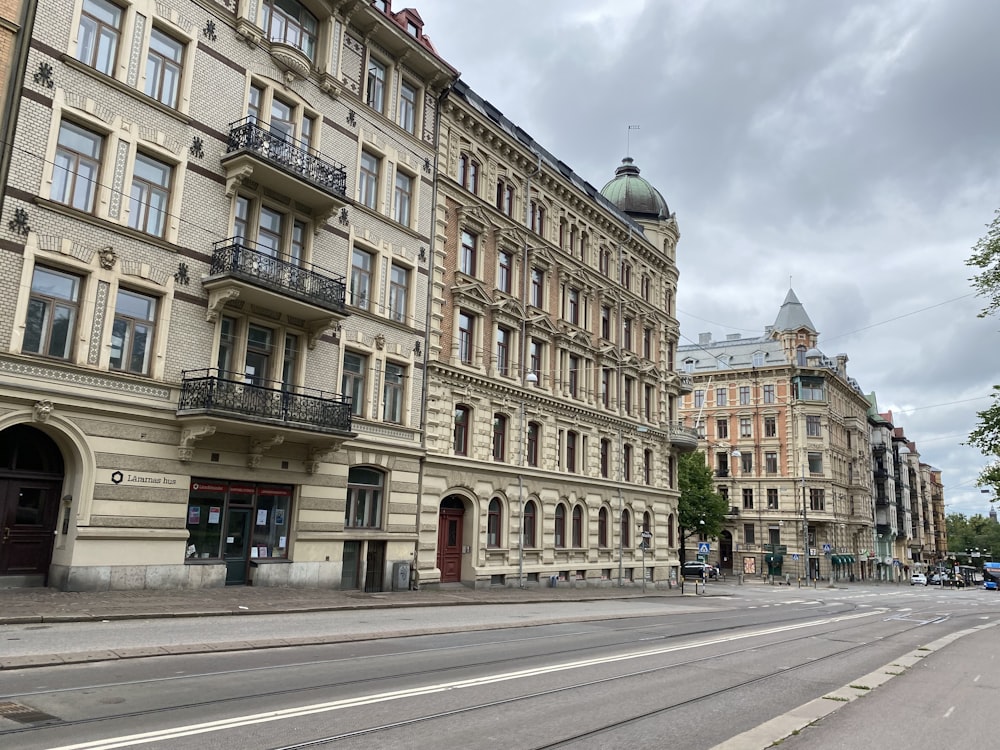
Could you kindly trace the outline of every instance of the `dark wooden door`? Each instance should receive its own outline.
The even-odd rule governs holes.
[[[373,593],[384,591],[384,573],[386,554],[386,542],[373,540],[368,542],[366,559],[365,592]]]
[[[247,581],[250,534],[252,509],[230,507],[228,512],[224,550],[224,558],[226,566],[226,585],[244,585]]]
[[[54,481],[5,478],[0,480],[0,575],[31,576],[47,576],[54,542],[54,532],[58,514],[58,494],[62,483]]]
[[[462,530],[464,511],[452,508],[441,507],[439,521],[438,556],[437,564],[441,574],[441,583],[459,582],[461,578],[462,556]]]

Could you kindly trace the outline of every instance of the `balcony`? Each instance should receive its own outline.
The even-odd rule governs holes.
[[[227,179],[227,195],[233,195],[243,181],[250,179],[311,208],[322,224],[337,208],[347,205],[346,172],[344,165],[326,158],[303,142],[290,138],[259,123],[255,117],[251,116],[231,124],[227,145],[227,153],[221,160]]]
[[[209,276],[203,278],[202,285],[210,294],[208,319],[214,320],[228,300],[238,298],[253,305],[280,312],[303,321],[308,329],[320,332],[347,315],[345,304],[345,282],[343,277],[322,272],[309,264],[297,264],[275,257],[240,236],[214,242]]]
[[[214,419],[228,423],[228,428],[219,430],[233,432],[233,422],[243,423],[238,432],[256,433],[261,432],[282,434],[287,430],[291,433],[318,433],[347,437],[351,436],[351,398],[310,389],[299,388],[284,390],[282,384],[270,381],[252,382],[240,374],[210,369],[183,371],[181,393],[177,411],[177,417],[197,417],[211,425]]]
[[[697,449],[699,440],[698,434],[695,428],[684,425],[681,421],[669,424],[670,434],[670,441],[675,447],[684,452],[689,452]]]
[[[692,392],[694,384],[693,377],[691,374],[684,372],[678,372],[677,374],[679,381],[679,394],[687,394]]]

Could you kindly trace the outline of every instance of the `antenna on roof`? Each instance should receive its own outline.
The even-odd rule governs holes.
[[[627,141],[626,156],[629,157],[630,155],[630,143],[631,131],[640,129],[640,125],[627,125]]]

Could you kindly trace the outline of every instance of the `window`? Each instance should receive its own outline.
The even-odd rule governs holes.
[[[606,438],[602,438],[599,445],[600,455],[600,470],[602,478],[608,478],[610,473],[610,462],[611,444],[610,440]]]
[[[510,352],[511,342],[513,335],[510,329],[501,326],[497,328],[496,339],[496,366],[498,374],[505,377],[510,374]]]
[[[743,510],[752,510],[754,507],[753,488],[742,488]]]
[[[729,471],[730,455],[728,451],[724,450],[721,450],[716,453],[716,475],[720,477],[725,477],[729,475]]]
[[[576,505],[573,509],[572,517],[571,546],[574,548],[583,548],[583,510],[580,505]]]
[[[599,512],[598,517],[598,546],[601,548],[607,548],[609,536],[608,533],[608,508],[602,507]]]
[[[824,489],[820,488],[810,488],[809,492],[810,500],[810,509],[814,511],[825,511],[825,500]]]
[[[253,248],[247,252],[247,266],[251,268],[261,260],[256,254],[270,258],[283,258],[296,265],[300,264],[306,253],[306,245],[309,234],[307,222],[292,215],[286,214],[243,196],[237,196],[235,203],[233,236],[238,244],[253,243]],[[268,264],[264,271],[268,273],[277,273],[274,264]]]
[[[30,298],[28,304],[22,351],[63,359],[70,359],[77,320],[81,279],[75,275],[36,265],[33,273]]]
[[[389,299],[389,316],[394,321],[402,323],[407,322],[408,298],[408,290],[410,273],[409,269],[393,263],[390,272]]]
[[[534,500],[528,500],[525,504],[523,512],[522,524],[523,542],[524,546],[528,548],[537,548],[536,538],[537,518],[536,505]]]
[[[565,548],[566,544],[565,533],[565,506],[561,504],[556,506],[554,520],[554,546],[557,548]]]
[[[796,364],[801,367],[804,367],[806,364],[806,353],[807,349],[804,345],[800,345],[796,347]]]
[[[727,405],[727,388],[717,388],[715,396],[716,405],[721,407]]]
[[[746,475],[751,474],[753,470],[754,458],[754,454],[750,452],[743,452],[740,457],[741,465],[741,471]]]
[[[779,506],[778,503],[778,488],[769,488],[766,490],[767,494],[767,506],[769,510],[777,510]]]
[[[502,462],[506,460],[506,448],[508,424],[508,420],[506,416],[499,413],[495,413],[493,421],[493,434],[492,438],[493,442],[492,448],[494,461]]]
[[[633,319],[629,317],[625,317],[623,321],[623,337],[622,346],[629,351],[633,351]]]
[[[467,311],[460,311],[459,315],[458,332],[458,338],[459,358],[462,363],[468,365],[473,364],[474,350],[475,316]]]
[[[149,96],[170,107],[176,107],[178,100],[184,48],[182,43],[154,27],[151,32],[148,55],[146,60],[145,93]]]
[[[806,415],[806,434],[810,437],[821,437],[822,433],[821,428],[821,419],[819,415]]]
[[[728,431],[729,423],[728,418],[716,419],[716,439],[727,439],[729,436],[729,429]]]
[[[629,511],[627,509],[622,511],[620,519],[620,528],[621,542],[623,547],[631,547],[630,536],[630,532],[631,524]]]
[[[576,473],[577,469],[577,451],[579,436],[577,432],[568,430],[566,442],[566,467],[567,471]]]
[[[362,151],[360,162],[359,193],[359,201],[368,208],[375,210],[377,206],[378,187],[380,162],[378,158],[366,151]]]
[[[602,246],[599,251],[599,269],[600,273],[606,276],[610,276],[611,251],[606,247]]]
[[[352,467],[348,474],[348,481],[347,502],[345,516],[345,527],[378,528],[381,523],[381,515],[384,481],[384,473],[378,470],[364,467]]]
[[[513,256],[510,252],[502,251],[498,254],[497,289],[510,295],[512,287]]]
[[[631,280],[632,268],[630,264],[623,261],[620,265],[620,283],[625,289],[630,290],[631,288]]]
[[[808,465],[810,474],[823,474],[823,455],[819,452],[808,452]]]
[[[778,460],[776,452],[765,452],[765,471],[769,474],[776,474],[778,470]]]
[[[607,340],[611,340],[611,308],[608,306],[601,306],[601,337]]]
[[[695,390],[693,396],[694,408],[702,408],[704,404],[705,394],[705,390]]]
[[[543,308],[544,284],[544,274],[542,270],[537,268],[532,268],[531,275],[531,289],[530,304],[537,308]]]
[[[491,548],[496,548],[500,546],[500,534],[502,514],[500,501],[496,497],[490,501],[488,508],[487,521],[487,546]]]
[[[545,208],[537,203],[534,199],[530,203],[530,212],[529,219],[530,227],[535,234],[544,235]]]
[[[755,543],[755,528],[753,524],[744,524],[743,529],[744,542],[751,545]]]
[[[372,281],[371,277],[373,262],[372,254],[355,247],[352,253],[352,262],[350,282],[351,303],[357,307],[365,310],[369,309],[372,287]]]
[[[627,376],[623,379],[624,395],[624,406],[626,414],[631,414],[633,410],[635,383],[635,378]]]
[[[527,429],[526,450],[526,461],[529,466],[538,467],[539,451],[540,424],[536,422],[530,422]]]
[[[531,372],[536,373],[541,372],[543,359],[544,343],[537,339],[532,339],[530,343],[529,352],[529,368]]]
[[[740,438],[753,438],[752,427],[752,421],[750,417],[740,417],[739,420]]]
[[[570,355],[568,358],[568,389],[571,396],[575,398],[579,396],[579,381],[580,359],[577,355]]]
[[[412,134],[415,132],[417,99],[417,88],[407,81],[403,80],[400,86],[400,93],[397,123],[407,132]]]
[[[172,171],[170,166],[144,154],[137,154],[135,162],[130,196],[129,227],[161,238],[165,234],[167,211],[169,202]]]
[[[456,405],[454,413],[453,450],[456,455],[468,455],[468,443],[471,415],[471,409],[465,405]]]
[[[380,113],[384,113],[386,70],[386,66],[374,58],[370,58],[369,60],[366,84],[366,104]]]
[[[315,50],[318,24],[317,18],[296,0],[263,0],[263,27],[267,33],[270,41],[282,43],[298,48],[312,61],[315,57]]]
[[[763,402],[766,404],[773,404],[776,402],[775,393],[775,386],[772,384],[768,384],[763,386]]]
[[[479,162],[464,153],[459,158],[459,167],[458,180],[460,185],[474,194],[478,194],[478,178],[480,170]]]
[[[77,59],[107,75],[113,76],[121,30],[123,12],[120,7],[107,0],[84,0],[82,7],[76,55]]]
[[[653,341],[653,330],[650,328],[644,328],[643,333],[643,357],[647,359],[652,359]]]
[[[116,302],[111,341],[111,350],[110,365],[111,369],[143,375],[148,375],[154,336],[157,300],[153,297],[124,289],[119,289]]]
[[[764,365],[765,356],[763,352],[757,351],[752,354],[752,367],[757,368],[763,367]]]
[[[739,397],[739,405],[749,405],[751,402],[751,390],[749,386],[740,386],[738,391]]]
[[[647,274],[643,274],[641,280],[641,295],[644,301],[650,301],[650,295],[651,283],[650,278]]]
[[[471,276],[476,276],[477,261],[478,235],[462,229],[461,236],[460,265],[459,266],[461,272]]]
[[[103,141],[102,137],[70,122],[62,122],[60,126],[53,170],[51,199],[86,212],[93,212]]]
[[[648,385],[644,385],[644,416],[647,421],[652,421],[654,417],[655,405],[655,391],[654,386],[646,384]]]
[[[235,367],[234,362],[235,349],[237,336],[238,321],[234,318],[227,316],[222,316],[220,324],[220,339],[217,360],[217,367],[222,375],[233,372]]]
[[[611,386],[613,371],[611,368],[602,368],[601,375],[601,401],[604,407],[610,408]]]
[[[643,453],[643,481],[648,486],[652,486],[652,479],[653,465],[652,450],[646,449]]]
[[[365,384],[367,368],[367,356],[352,352],[345,352],[343,362],[342,385],[342,394],[351,398],[351,413],[355,416],[363,416],[365,393]]]
[[[776,437],[777,432],[776,423],[776,417],[772,416],[764,416],[764,437],[769,438]]]
[[[393,216],[394,220],[403,225],[410,226],[412,197],[413,191],[413,178],[401,172],[397,172],[395,180],[394,201],[394,211]]]
[[[579,325],[580,315],[580,290],[573,288],[569,288],[567,292],[567,302],[566,319],[571,323],[575,325]]]
[[[624,481],[632,482],[632,473],[633,449],[631,444],[626,443],[623,445],[622,456],[622,468]]]
[[[683,362],[684,372],[686,373],[693,373],[695,368],[695,360],[687,359]]]
[[[514,195],[515,193],[513,185],[503,179],[499,179],[497,185],[497,190],[496,207],[500,212],[509,217],[513,217]]]
[[[798,384],[799,388],[799,398],[803,400],[818,401],[825,401],[824,382],[823,378],[801,378]]]
[[[388,362],[385,364],[383,394],[383,421],[396,424],[402,424],[402,413],[404,378],[405,372],[404,367],[398,364]]]

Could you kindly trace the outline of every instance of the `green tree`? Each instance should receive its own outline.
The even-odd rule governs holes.
[[[685,562],[685,541],[691,537],[702,534],[709,538],[717,537],[722,530],[728,508],[725,499],[714,491],[712,470],[707,466],[704,454],[699,451],[679,455],[678,464],[678,485],[680,492],[678,519],[680,535],[680,561]]]
[[[998,209],[984,236],[972,247],[973,253],[966,262],[968,266],[979,269],[970,281],[977,294],[987,300],[978,317],[989,317],[1000,311],[1000,209]],[[977,427],[970,433],[968,442],[981,450],[983,454],[993,459],[994,463],[980,474],[978,485],[992,488],[996,494],[1000,489],[1000,395],[1000,386],[994,385],[991,407],[977,413]]]

